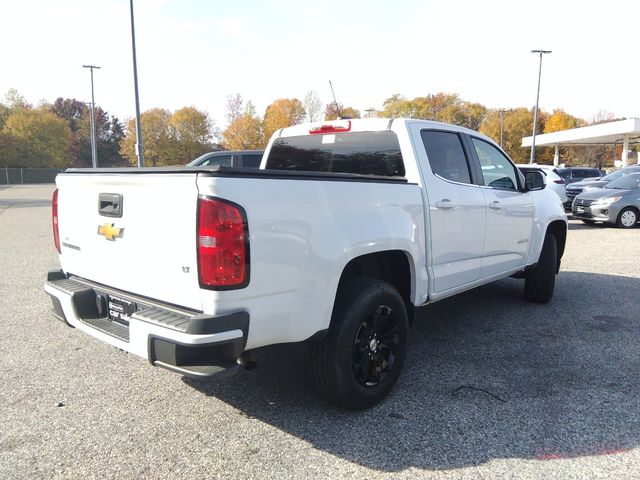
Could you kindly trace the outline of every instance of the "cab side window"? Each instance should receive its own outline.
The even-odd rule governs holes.
[[[461,183],[472,183],[468,164],[460,138],[456,133],[441,131],[422,131],[421,134],[423,142],[431,168],[433,173],[445,179]]]
[[[243,155],[242,159],[243,161],[243,166],[249,168],[259,168],[262,159],[262,155],[254,155],[246,154],[248,155]]]
[[[517,190],[518,183],[515,168],[509,160],[497,149],[492,145],[482,140],[472,137],[472,142],[480,162],[484,185],[497,189],[512,190]]]
[[[231,155],[226,156],[215,156],[207,159],[199,166],[211,166],[209,167],[218,166],[231,166]]]

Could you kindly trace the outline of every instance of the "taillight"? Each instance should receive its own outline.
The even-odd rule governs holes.
[[[198,197],[198,218],[197,237],[199,281],[202,288],[222,289],[241,288],[247,285],[249,280],[249,257],[248,232],[245,211],[237,204],[219,199],[207,197]]]
[[[351,121],[341,121],[335,122],[328,124],[322,124],[311,126],[309,130],[309,134],[325,134],[347,132],[351,130]]]
[[[52,203],[52,223],[54,242],[56,248],[59,253],[61,253],[60,239],[59,234],[58,206],[58,188],[53,192]]]
[[[563,179],[557,179],[559,180],[554,180],[554,183],[563,185],[566,184],[565,180]]]

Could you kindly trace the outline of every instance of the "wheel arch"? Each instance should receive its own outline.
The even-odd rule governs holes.
[[[567,234],[567,225],[565,221],[559,220],[555,220],[550,223],[547,227],[545,236],[550,233],[554,235],[557,243],[557,263],[556,272],[559,271],[562,256],[565,250]]]
[[[362,277],[380,280],[388,283],[396,289],[404,300],[410,320],[412,323],[414,306],[412,299],[415,291],[415,280],[414,263],[410,253],[402,250],[387,250],[361,255],[350,260],[343,269],[337,287],[336,297],[350,280],[355,277]]]

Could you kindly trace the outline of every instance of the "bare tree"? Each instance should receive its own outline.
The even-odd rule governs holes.
[[[235,95],[231,95],[227,96],[227,100],[226,104],[227,112],[226,116],[229,123],[232,123],[244,114],[243,101],[241,94],[237,93]]]
[[[302,103],[306,117],[309,122],[313,122],[322,120],[323,114],[323,106],[321,101],[315,91],[308,91],[306,94]]]

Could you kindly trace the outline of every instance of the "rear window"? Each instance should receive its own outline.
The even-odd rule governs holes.
[[[395,133],[388,131],[379,132],[354,132],[319,135],[308,135],[277,138],[272,145],[268,158],[266,168],[270,169],[361,174],[366,175],[389,176],[405,176],[405,170],[399,144]]]
[[[559,169],[555,172],[565,180],[567,180],[571,179],[571,171],[568,169]]]

